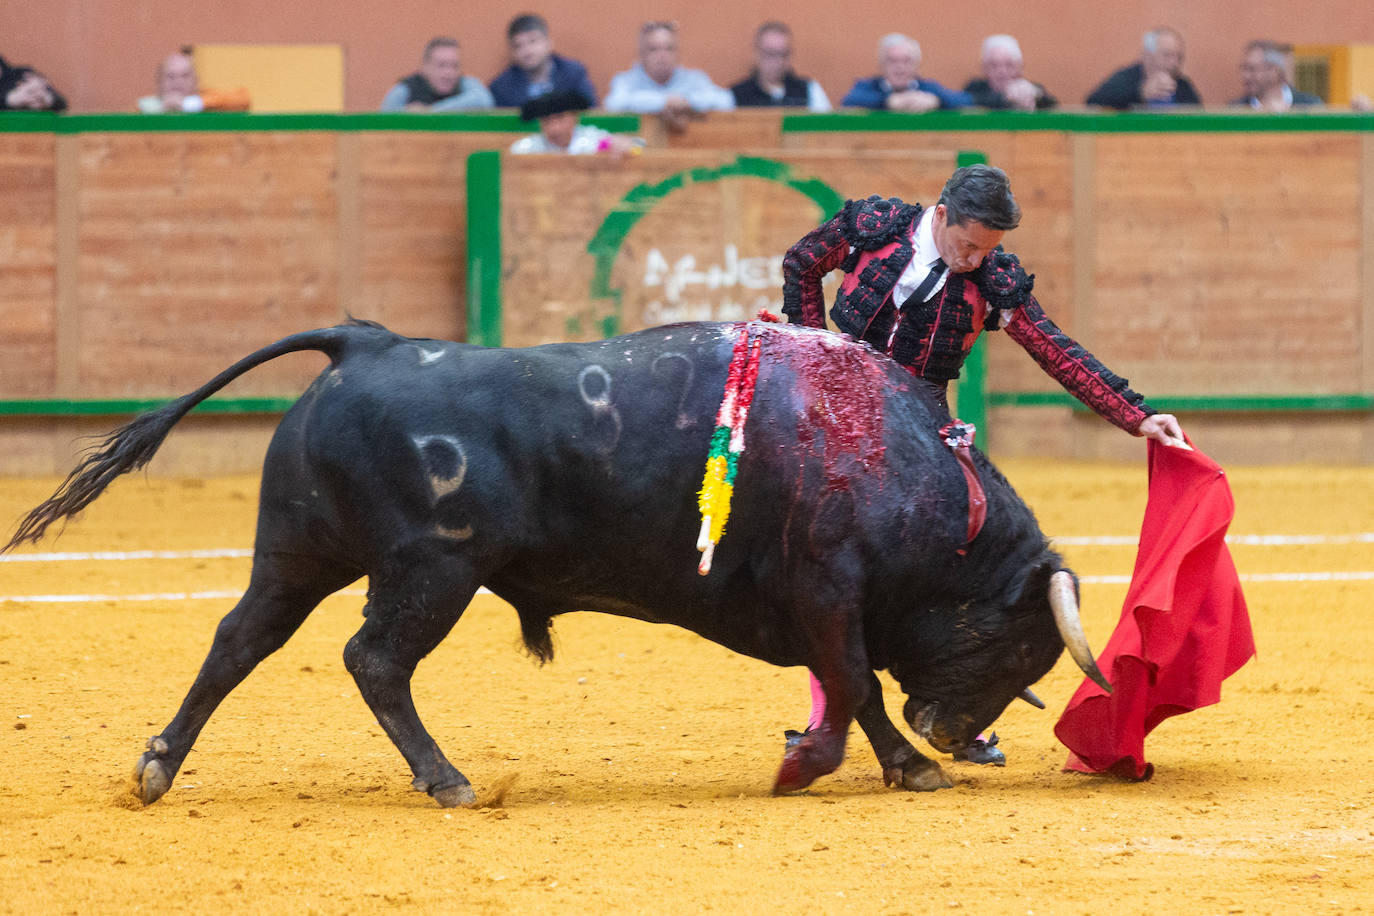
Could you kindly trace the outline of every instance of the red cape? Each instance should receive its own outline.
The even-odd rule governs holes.
[[[1154,769],[1144,758],[1144,737],[1166,718],[1219,702],[1221,682],[1256,653],[1245,600],[1224,538],[1235,508],[1223,470],[1203,453],[1165,446],[1149,441],[1149,492],[1134,571],[1119,623],[1097,662],[1114,689],[1110,695],[1085,677],[1054,729],[1058,739],[1071,750],[1064,770],[1112,774],[1131,779],[1149,779]]]

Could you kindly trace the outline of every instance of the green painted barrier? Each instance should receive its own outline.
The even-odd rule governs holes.
[[[117,416],[138,414],[164,406],[175,398],[139,399],[20,399],[0,400],[0,416],[25,417],[97,416]],[[283,413],[295,403],[297,398],[263,397],[246,397],[242,398],[211,398],[198,405],[192,411],[198,413],[230,415]]]
[[[1317,412],[1374,410],[1374,394],[1330,394],[1326,395],[1164,395],[1147,399],[1151,406],[1165,412]],[[1085,413],[1090,409],[1064,391],[1047,391],[1042,392],[993,392],[988,399],[989,405],[995,407],[1068,407]]]
[[[333,113],[284,113],[212,112],[193,114],[144,115],[125,113],[65,115],[45,112],[7,112],[0,115],[0,132],[44,132],[62,135],[102,133],[309,131],[341,132],[382,131],[533,133],[537,128],[530,122],[522,121],[516,113],[466,112],[439,114],[399,112]],[[584,116],[581,121],[614,132],[639,133],[640,123],[637,115],[600,114]]]

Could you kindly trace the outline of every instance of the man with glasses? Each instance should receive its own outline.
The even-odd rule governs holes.
[[[827,112],[833,109],[825,92],[816,80],[799,77],[792,69],[793,37],[790,29],[784,22],[770,21],[762,24],[756,32],[754,41],[755,67],[750,76],[730,87],[737,107],[804,107],[815,112]]]
[[[1281,112],[1297,107],[1320,107],[1324,104],[1319,97],[1293,88],[1291,82],[1293,63],[1293,46],[1267,40],[1255,40],[1247,44],[1240,67],[1244,95],[1230,104],[1246,106],[1258,111]]]

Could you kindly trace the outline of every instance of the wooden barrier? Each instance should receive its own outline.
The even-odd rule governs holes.
[[[0,400],[50,398],[57,414],[86,399],[168,398],[186,392],[251,350],[294,331],[337,323],[350,314],[381,321],[405,334],[462,339],[465,335],[466,159],[475,150],[504,148],[529,127],[510,117],[439,121],[418,116],[212,116],[148,118],[92,116],[59,120],[66,132],[0,131],[0,322]],[[271,414],[244,419],[194,417],[158,466],[191,473],[254,468],[277,417]],[[70,466],[76,438],[109,427],[111,418],[27,419],[0,421],[0,473],[56,473]],[[227,389],[234,396],[295,397],[322,364],[318,356],[292,355],[259,368]]]
[[[650,140],[649,152],[623,162],[507,158],[502,170],[505,248],[499,277],[506,299],[494,332],[510,344],[588,336],[708,310],[714,318],[746,313],[778,290],[736,286],[750,297],[694,299],[692,271],[754,280],[798,236],[822,217],[826,187],[837,199],[877,192],[932,201],[958,149],[977,149],[1008,170],[1026,217],[1006,241],[1037,275],[1036,292],[1053,317],[1162,407],[1181,404],[1189,430],[1225,460],[1374,462],[1374,123],[1344,116],[802,115],[737,111],[708,117],[681,135],[656,134],[653,119],[604,119]],[[0,414],[0,473],[56,472],[70,466],[73,434],[107,427],[109,419],[24,419],[13,415],[38,398],[58,414],[101,399],[170,397],[188,390],[244,353],[284,334],[358,314],[412,335],[481,339],[466,317],[467,249],[487,242],[492,224],[467,225],[469,154],[503,149],[529,127],[508,113],[480,116],[5,116],[0,127]],[[1138,444],[1078,411],[1014,344],[990,334],[987,357],[994,451],[1092,457],[1138,457]],[[239,418],[194,419],[175,470],[252,468],[274,418],[268,415],[235,425]],[[226,393],[233,397],[292,398],[321,363],[308,355],[255,371]],[[631,221],[612,257],[602,226],[613,212]],[[771,162],[791,177],[750,175],[742,163]],[[655,202],[641,214],[631,197],[637,187]],[[605,290],[618,296],[591,295],[601,264]],[[192,443],[199,425],[207,429],[204,455]],[[690,192],[658,186],[677,175]],[[810,196],[794,184],[816,178]]]
[[[6,397],[47,396],[55,390],[56,358],[53,343],[56,334],[57,212],[55,136],[36,134],[0,134],[0,328],[0,388]]]
[[[748,320],[764,308],[781,315],[781,258],[791,244],[839,209],[848,197],[862,197],[872,186],[911,200],[932,200],[955,165],[955,155],[938,153],[915,155],[876,153],[859,156],[822,151],[745,157],[717,151],[652,151],[619,164],[596,160],[502,155],[500,173],[501,193],[500,344],[517,347],[568,339],[591,339],[681,320]]]
[[[787,149],[840,149],[854,154],[892,149],[951,150],[974,146],[1009,173],[1025,214],[1021,225],[1004,240],[1036,275],[1036,294],[1053,318],[1164,410],[1176,398],[1191,433],[1233,461],[1374,461],[1374,197],[1374,122],[1338,115],[1316,120],[1207,115],[1158,118],[1140,115],[1082,118],[1021,116],[1022,131],[960,131],[962,117],[941,117],[940,130],[919,130],[919,117],[878,118],[879,130],[859,130],[874,119],[793,117],[783,124]],[[1016,409],[994,410],[989,428],[1018,452],[1126,459],[1138,453],[1137,444],[1066,405],[1059,388],[1005,338],[989,334],[988,381],[994,407],[1000,402]],[[1035,392],[1060,394],[1040,401],[1047,409],[1025,410]],[[1326,394],[1334,408],[1310,410]],[[1284,395],[1264,403],[1256,395]]]

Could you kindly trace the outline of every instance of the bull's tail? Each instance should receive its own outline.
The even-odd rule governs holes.
[[[140,415],[85,451],[82,458],[53,495],[35,508],[25,517],[10,540],[0,551],[4,553],[25,542],[37,543],[53,523],[68,519],[81,511],[99,496],[114,479],[127,472],[141,468],[152,458],[173,426],[197,405],[241,375],[266,362],[289,353],[312,350],[324,352],[336,366],[355,327],[381,327],[368,322],[354,321],[349,324],[291,335],[265,347],[238,361],[195,390],[153,411]]]

